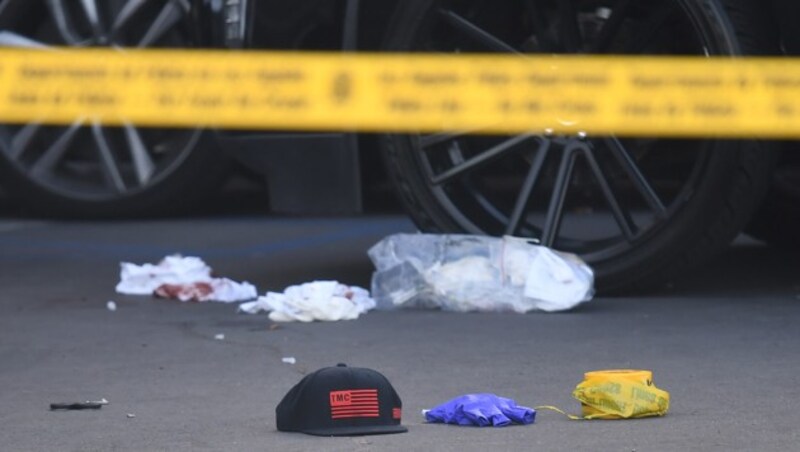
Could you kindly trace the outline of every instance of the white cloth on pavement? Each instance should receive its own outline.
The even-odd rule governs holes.
[[[362,288],[341,284],[336,281],[316,281],[308,283],[287,287],[283,293],[269,292],[264,296],[259,297],[256,301],[245,303],[239,306],[239,311],[251,314],[255,314],[263,311],[268,312],[271,320],[277,322],[287,322],[298,321],[302,322],[352,320],[367,312],[375,307],[375,303],[370,296],[368,291]]]
[[[197,257],[186,257],[178,255],[166,256],[156,265],[148,263],[141,265],[125,262],[121,263],[120,280],[115,289],[118,293],[130,295],[151,295],[155,294],[164,297],[174,298],[184,301],[215,301],[229,303],[251,300],[257,297],[257,291],[254,285],[247,282],[240,283],[226,278],[216,278],[212,276],[212,269],[201,259]]]

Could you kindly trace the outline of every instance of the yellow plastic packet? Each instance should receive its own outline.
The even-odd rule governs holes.
[[[570,415],[555,407],[545,406],[535,407],[554,410],[566,415],[571,419],[624,419],[663,416],[668,413],[670,400],[669,393],[656,387],[653,383],[652,371],[644,370],[605,370],[588,372],[584,375],[584,380],[573,390],[573,396],[582,404],[582,417]]]

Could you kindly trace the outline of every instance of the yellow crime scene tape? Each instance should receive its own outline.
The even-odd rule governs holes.
[[[79,124],[97,122],[112,125],[131,123],[144,126],[298,130],[420,132],[457,131],[479,133],[585,133],[627,136],[696,136],[800,138],[800,61],[787,58],[770,59],[548,56],[306,53],[103,49],[72,50],[64,48],[52,50],[0,49],[0,123]]]
[[[669,393],[656,387],[653,382],[652,372],[648,370],[604,370],[585,373],[583,382],[579,383],[573,392],[573,397],[581,403],[582,411],[582,416],[571,415],[554,406],[538,406],[537,409],[548,409],[565,415],[573,420],[610,419],[627,419],[660,416],[666,415],[669,409],[670,399]]]

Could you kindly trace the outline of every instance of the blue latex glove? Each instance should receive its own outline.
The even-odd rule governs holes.
[[[536,412],[533,408],[518,406],[514,400],[500,397],[493,394],[470,394],[455,398],[432,409],[424,412],[427,421],[434,423],[445,423],[466,426],[491,426],[500,427],[509,425],[513,423],[524,424],[530,424],[534,423]]]

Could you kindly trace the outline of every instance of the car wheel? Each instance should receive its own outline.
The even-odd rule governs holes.
[[[216,148],[206,132],[199,129],[140,128],[133,124],[110,128],[98,122],[78,120],[70,125],[61,127],[44,125],[34,122],[18,125],[0,125],[0,176],[3,186],[22,207],[31,212],[49,216],[86,217],[118,217],[182,212],[220,186],[229,169],[228,159]],[[0,4],[0,45],[44,49],[55,46],[167,47],[172,48],[195,47],[198,42],[197,30],[193,23],[190,3],[186,0],[157,1],[153,0],[8,0]]]
[[[385,136],[381,143],[389,171],[411,216],[420,228],[427,231],[535,237],[544,245],[581,255],[595,269],[599,290],[649,287],[707,259],[737,235],[761,198],[771,174],[772,153],[766,143],[743,141],[540,135],[486,136],[442,133]],[[473,52],[688,55],[732,55],[756,52],[766,45],[751,28],[748,2],[726,1],[727,12],[717,0],[660,0],[644,2],[625,0],[519,0],[500,2],[485,0],[420,0],[400,5],[389,28],[385,48],[390,51],[453,53]]]

